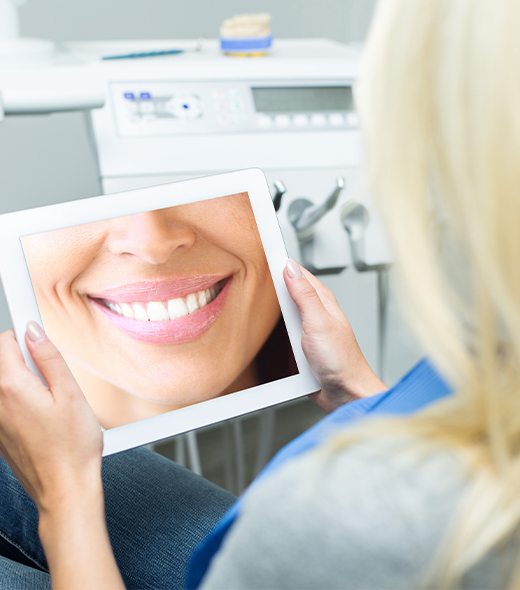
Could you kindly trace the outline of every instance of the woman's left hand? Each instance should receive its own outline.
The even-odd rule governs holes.
[[[358,344],[351,326],[331,291],[309,272],[294,261],[289,261],[284,274],[285,281],[289,292],[299,310],[302,322],[302,345],[303,351],[321,387],[321,391],[311,397],[316,404],[327,412],[332,411],[341,405],[350,401],[385,391],[386,386],[371,369]]]
[[[36,323],[30,321],[26,335],[26,343],[36,365],[47,382],[48,386],[27,368],[12,330],[0,334],[0,452],[8,462],[22,484],[34,500],[40,511],[49,511],[87,483],[89,488],[101,483],[102,431],[91,409],[59,352]]]

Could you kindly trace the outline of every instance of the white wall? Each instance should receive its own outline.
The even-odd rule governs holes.
[[[220,22],[226,17],[240,12],[270,12],[273,16],[273,34],[279,37],[327,37],[342,41],[364,39],[376,0],[154,0],[84,0],[31,0],[22,10],[22,31],[24,35],[49,37],[58,41],[96,39],[217,37]]]

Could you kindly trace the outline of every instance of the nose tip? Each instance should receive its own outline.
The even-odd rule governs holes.
[[[190,225],[169,218],[167,210],[142,213],[127,217],[118,232],[111,236],[109,246],[110,251],[117,255],[133,256],[146,263],[156,265],[163,264],[169,261],[174,254],[191,247],[195,241],[196,237],[194,229]]]

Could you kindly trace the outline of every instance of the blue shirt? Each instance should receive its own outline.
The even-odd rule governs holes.
[[[413,369],[392,388],[385,392],[341,406],[283,448],[275,456],[261,472],[253,484],[274,471],[284,463],[316,447],[331,434],[355,422],[366,415],[404,415],[412,413],[449,394],[451,389],[427,360],[422,360]],[[242,495],[206,538],[199,544],[188,565],[186,580],[187,590],[195,590],[200,584],[211,563],[213,558],[220,548],[225,537],[240,513],[243,497]]]

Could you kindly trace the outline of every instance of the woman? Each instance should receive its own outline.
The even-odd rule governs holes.
[[[520,210],[519,187],[520,129],[518,114],[520,57],[520,4],[507,0],[382,0],[371,32],[361,81],[359,106],[368,145],[369,177],[382,201],[410,315],[431,355],[453,385],[455,394],[410,417],[367,420],[351,431],[333,432],[327,440],[258,483],[245,498],[242,511],[201,584],[205,588],[415,588],[419,587],[516,588],[520,585],[518,552],[520,437],[520,277],[516,258],[520,249]],[[80,396],[44,337],[36,331],[31,349],[51,375],[54,402],[82,432],[83,447],[72,445],[68,452],[43,430],[42,412],[52,422],[55,409],[47,410],[49,396],[20,366],[12,337],[2,336],[2,367],[19,363],[2,388],[1,404],[11,408],[12,421],[1,420],[1,445],[41,510],[40,530],[56,587],[81,587],[80,573],[94,586],[117,588],[122,584],[107,541],[99,492],[99,435],[83,409]],[[353,397],[375,393],[375,383],[344,323],[338,330],[337,308],[327,293],[290,267],[285,281],[302,313],[305,350],[323,386],[321,402],[331,408]],[[38,387],[45,409],[33,415],[39,435],[62,457],[58,466],[29,433],[23,411]],[[421,394],[422,380],[406,379],[398,390],[408,403]],[[85,534],[96,535],[93,545],[83,545],[75,527],[85,521],[88,507],[93,520]],[[64,544],[95,548],[87,560]],[[70,429],[63,426],[62,437],[70,436]]]
[[[49,336],[61,352],[103,426],[113,427],[294,374],[296,369],[276,294],[248,195],[243,193],[23,237],[23,245],[44,325]],[[284,357],[285,364],[276,371],[265,369],[264,355],[270,359]]]

